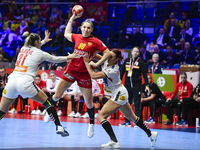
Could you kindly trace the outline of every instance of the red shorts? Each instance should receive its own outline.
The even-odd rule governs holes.
[[[78,86],[85,88],[92,88],[92,85],[91,78],[88,72],[75,72],[68,69],[69,70],[65,71],[62,77],[62,79],[66,81],[70,82],[74,83],[73,82],[77,81]]]

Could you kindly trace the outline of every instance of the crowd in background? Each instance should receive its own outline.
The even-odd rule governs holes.
[[[0,24],[0,62],[15,62],[20,49],[23,45],[24,39],[22,36],[25,31],[37,33],[43,38],[45,30],[50,30],[52,41],[47,44],[48,48],[54,50],[55,55],[63,55],[64,48],[68,42],[64,37],[64,30],[69,18],[72,14],[72,9],[73,5],[66,5],[65,12],[68,13],[64,13],[62,8],[58,5],[52,5],[48,4],[48,0],[42,0],[43,3],[37,0],[32,1],[36,5],[29,4],[30,1],[25,0],[25,5],[18,5],[13,2],[9,4],[5,2],[1,4],[1,8],[4,7],[4,9],[1,9],[0,16],[1,23]],[[172,11],[166,21],[157,28],[153,39],[149,39],[147,35],[143,33],[141,26],[136,26],[134,31],[130,34],[125,34],[125,39],[124,43],[128,44],[123,48],[130,47],[139,46],[141,49],[140,57],[151,66],[154,63],[152,57],[154,53],[158,53],[158,62],[165,68],[172,68],[174,65],[179,67],[179,64],[200,64],[200,56],[199,52],[200,48],[200,34],[194,31],[192,27],[191,21],[184,9],[180,6],[179,10],[181,13],[177,19],[176,10]],[[97,36],[99,32],[106,32],[100,27],[103,25],[108,25],[110,20],[106,18],[110,18],[109,14],[102,9],[102,7],[98,7],[94,15],[92,20],[95,26],[93,34]],[[72,32],[75,33],[80,33],[80,25],[83,19],[74,20]],[[45,69],[52,68],[45,64]],[[59,64],[63,67],[65,64]],[[97,1],[101,3],[105,1]],[[133,24],[136,20],[132,20]],[[76,2],[82,2],[81,0]],[[95,0],[90,2],[96,2]]]

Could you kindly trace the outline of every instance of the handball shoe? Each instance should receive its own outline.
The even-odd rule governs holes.
[[[90,139],[91,138],[94,136],[94,124],[89,124],[88,131],[87,130],[87,135]]]
[[[104,148],[113,148],[117,149],[121,147],[120,146],[119,142],[115,142],[111,140],[112,141],[110,141],[106,144],[102,144],[101,147]]]
[[[56,133],[61,135],[62,137],[69,136],[69,134],[62,126],[58,125],[56,127]]]
[[[69,114],[68,115],[69,117],[73,117],[75,114],[75,112],[73,111]]]
[[[149,137],[149,139],[151,143],[151,147],[153,147],[154,146],[157,139],[158,133],[159,132],[151,132],[152,135]]]

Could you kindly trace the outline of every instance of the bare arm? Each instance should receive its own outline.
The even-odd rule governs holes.
[[[88,54],[86,54],[84,58],[84,62],[89,74],[90,74],[91,78],[96,79],[102,78],[106,78],[106,77],[105,73],[101,71],[102,72],[94,72],[92,68],[90,67],[89,63],[90,59]]]
[[[96,54],[93,58],[93,60],[99,60],[103,57],[99,54]]]
[[[71,36],[72,34],[71,28],[72,30],[72,24],[75,19],[81,17],[79,16],[80,17],[76,16],[75,15],[74,13],[70,18],[65,29],[64,37],[68,39],[68,40],[72,42]]]
[[[142,98],[143,101],[149,101],[155,98],[156,94],[151,94],[151,96],[146,98]]]
[[[92,61],[88,64],[91,65],[95,67],[96,67],[102,64],[110,57],[110,53],[109,49],[106,49],[103,53],[103,55],[101,59],[97,62],[95,63]]]

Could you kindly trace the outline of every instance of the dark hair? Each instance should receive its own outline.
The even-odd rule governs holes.
[[[120,62],[123,58],[123,57],[120,50],[114,49],[111,51],[114,52],[116,54],[116,58],[120,58],[119,59],[117,62],[117,63],[121,63]]]
[[[135,48],[137,48],[140,53],[140,47],[136,46],[134,48],[133,46],[133,50]]]
[[[143,46],[142,44],[140,48],[142,48],[146,49],[146,45],[143,44]]]
[[[187,79],[187,75],[186,72],[183,72],[179,75],[185,75]]]
[[[38,75],[36,75],[35,79],[37,77],[41,78],[41,77],[38,73]]]
[[[39,35],[35,33],[31,33],[29,36],[28,33],[25,34],[23,34],[23,36],[27,36],[28,35],[28,36],[25,40],[24,46],[26,47],[29,46],[35,46],[35,41],[39,41],[39,39],[41,39]]]

